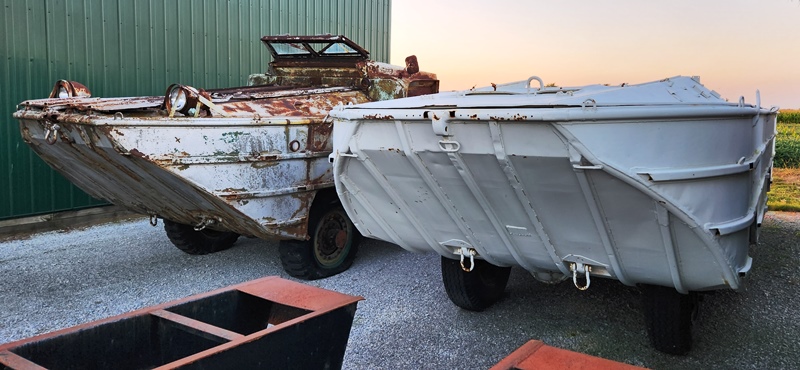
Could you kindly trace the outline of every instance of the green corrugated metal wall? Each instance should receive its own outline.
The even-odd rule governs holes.
[[[270,56],[259,40],[262,35],[343,34],[370,50],[372,59],[389,62],[391,0],[23,0],[3,0],[4,9],[0,51],[0,172],[0,181],[0,219],[4,219],[87,207],[104,203],[88,196],[53,171],[21,141],[18,123],[11,117],[17,104],[23,100],[46,97],[57,79],[68,79],[83,83],[98,97],[150,95],[161,95],[171,83],[181,83],[204,88],[212,88],[244,85],[249,74],[266,71]]]

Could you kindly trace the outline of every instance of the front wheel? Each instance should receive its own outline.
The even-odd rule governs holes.
[[[510,275],[511,267],[499,267],[482,260],[475,260],[474,268],[469,272],[464,271],[459,260],[442,257],[441,262],[442,278],[447,295],[454,304],[464,309],[472,311],[483,311],[502,297]]]
[[[688,353],[691,348],[693,327],[699,311],[699,297],[697,292],[689,292],[689,294],[682,294],[672,288],[650,285],[642,286],[644,314],[649,336],[654,349],[670,354],[681,355]]]
[[[299,279],[312,280],[333,276],[346,270],[351,266],[356,256],[361,236],[339,203],[329,204],[320,204],[319,209],[313,209],[308,227],[310,239],[305,241],[293,240],[286,240],[280,241],[279,248],[280,256],[283,267],[288,274]]]
[[[193,226],[177,223],[164,219],[164,229],[171,242],[179,249],[186,253],[194,255],[201,255],[216,252],[230,248],[234,244],[240,235],[233,232],[226,232],[207,229],[196,231]]]

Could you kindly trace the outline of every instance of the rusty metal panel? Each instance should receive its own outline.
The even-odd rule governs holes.
[[[592,356],[577,352],[570,351],[547,345],[543,342],[538,340],[531,340],[489,369],[491,370],[536,370],[540,369],[555,370],[584,369],[627,370],[644,370],[644,368],[598,357]]]
[[[0,345],[0,368],[20,370],[46,369],[262,369],[266,368],[341,369],[357,304],[363,297],[347,295],[270,276],[104,319],[14,342]]]
[[[166,86],[175,83],[212,88],[244,85],[250,73],[264,73],[271,57],[260,41],[260,36],[283,34],[344,34],[369,50],[371,60],[389,62],[390,20],[391,0],[242,0],[238,1],[102,0],[68,1],[44,0],[3,0],[3,20],[0,51],[0,172],[0,219],[86,207],[104,203],[85,194],[52,170],[22,143],[18,127],[10,117],[20,101],[47,97],[54,82],[61,79],[79,81],[90,87],[94,96],[145,96],[162,95]]]

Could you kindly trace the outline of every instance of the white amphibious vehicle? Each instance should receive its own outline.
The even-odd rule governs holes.
[[[773,156],[777,106],[767,110],[744,101],[728,102],[690,77],[677,77],[636,85],[592,85],[572,88],[546,87],[538,76],[525,81],[472,90],[335,108],[333,163],[336,189],[347,213],[364,236],[388,241],[414,252],[434,251],[442,255],[442,273],[446,292],[457,306],[480,311],[502,296],[511,266],[521,266],[546,283],[571,279],[579,289],[589,288],[593,277],[604,277],[642,286],[649,332],[656,349],[671,353],[685,353],[691,347],[691,326],[696,310],[698,290],[739,289],[752,264],[747,248],[757,241],[757,228],[764,214]]]

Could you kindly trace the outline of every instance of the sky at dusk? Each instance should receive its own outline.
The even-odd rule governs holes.
[[[659,1],[622,0],[566,0],[392,0],[392,20],[391,63],[403,66],[406,55],[417,55],[421,69],[438,74],[441,91],[458,90],[478,86],[522,80],[534,75],[559,86],[572,86],[599,83],[618,84],[647,82],[677,75],[700,76],[703,84],[734,103],[743,95],[747,103],[755,103],[756,89],[760,90],[762,106],[779,106],[785,109],[800,109],[800,0],[681,0]]]

